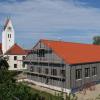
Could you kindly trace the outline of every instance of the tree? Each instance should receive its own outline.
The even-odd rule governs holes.
[[[32,87],[27,86],[27,84],[23,83],[17,83],[15,77],[18,73],[19,72],[13,71],[9,71],[8,68],[9,66],[7,62],[3,57],[1,60],[0,58],[0,100],[64,100],[63,95],[63,91],[62,93],[58,95],[54,95],[41,91],[34,89],[30,88]],[[77,100],[74,95],[67,95],[66,98],[66,100]],[[72,98],[72,99],[69,98],[73,97]]]
[[[93,38],[93,44],[100,45],[100,36],[96,36],[94,37]]]
[[[6,60],[1,58],[0,61],[0,69],[8,69],[9,67],[9,66]]]

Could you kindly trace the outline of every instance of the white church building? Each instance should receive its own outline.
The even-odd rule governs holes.
[[[24,66],[22,61],[24,60],[27,54],[26,50],[25,50],[20,46],[16,43],[15,42],[15,34],[11,19],[7,19],[4,26],[2,34],[2,43],[0,45],[0,55],[4,55],[2,56],[7,57],[7,59],[9,66],[9,70],[21,70],[26,69],[26,66]]]

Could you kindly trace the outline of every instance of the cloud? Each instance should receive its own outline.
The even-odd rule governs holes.
[[[1,13],[11,13],[9,14],[13,16],[12,17],[17,28],[17,29],[28,30],[33,30],[33,32],[47,32],[52,30],[53,31],[54,29],[54,32],[58,30],[69,29],[91,29],[95,29],[99,30],[100,24],[100,22],[98,21],[100,17],[99,9],[93,8],[85,8],[82,6],[77,5],[77,6],[72,3],[68,2],[64,0],[27,0],[27,1],[20,3],[16,2],[12,5],[13,4],[8,4],[8,3],[4,5],[0,4],[1,9],[0,10]]]
[[[73,38],[75,38],[75,40],[83,37],[84,35],[84,40],[87,39],[86,36],[90,37],[95,35],[94,31],[98,31],[98,35],[100,31],[100,13],[99,8],[87,7],[83,6],[85,5],[85,3],[75,2],[72,1],[74,0],[27,0],[20,2],[20,0],[14,0],[13,4],[8,2],[1,2],[0,5],[0,14],[5,15],[3,16],[9,15],[11,16],[13,21],[14,27],[16,31],[17,38],[31,38],[35,39],[44,38],[53,38],[53,39],[61,37],[65,40],[69,39],[67,38],[69,37],[73,42]],[[69,35],[73,32],[74,33],[76,34],[72,36]],[[77,37],[80,33],[81,31],[81,37]],[[62,32],[64,36],[61,36]],[[71,33],[68,34],[68,31],[69,32]],[[72,30],[72,32],[71,32],[71,31],[68,30]],[[89,34],[89,36],[88,36],[88,32]],[[3,18],[3,20],[2,23],[4,20]],[[74,31],[77,30],[79,31]],[[65,36],[67,37],[64,37]]]

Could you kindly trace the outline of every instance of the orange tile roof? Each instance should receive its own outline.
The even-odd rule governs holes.
[[[97,45],[87,44],[74,43],[70,42],[57,41],[47,40],[39,40],[42,42],[50,48],[60,57],[67,63],[70,64],[74,64],[87,63],[96,62],[100,62],[100,46]]]
[[[27,54],[24,49],[19,46],[19,45],[15,43],[5,54],[8,55],[26,55]]]

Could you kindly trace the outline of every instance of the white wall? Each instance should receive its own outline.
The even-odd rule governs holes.
[[[9,70],[21,70],[26,69],[26,65],[24,68],[23,66],[22,59],[23,61],[23,56],[27,56],[25,55],[8,55],[9,60],[8,61],[9,67],[10,65]],[[14,56],[17,56],[17,60],[14,60]],[[17,64],[17,68],[14,68],[14,64]],[[20,62],[20,60],[21,60],[21,61]]]
[[[15,34],[14,31],[13,26],[11,20],[10,19],[5,29],[4,31],[3,29],[2,36],[2,48],[3,54],[14,45],[15,38],[14,35]],[[9,27],[11,27],[11,30],[9,30]],[[9,33],[9,38],[8,36]],[[10,36],[11,33],[11,38]]]

